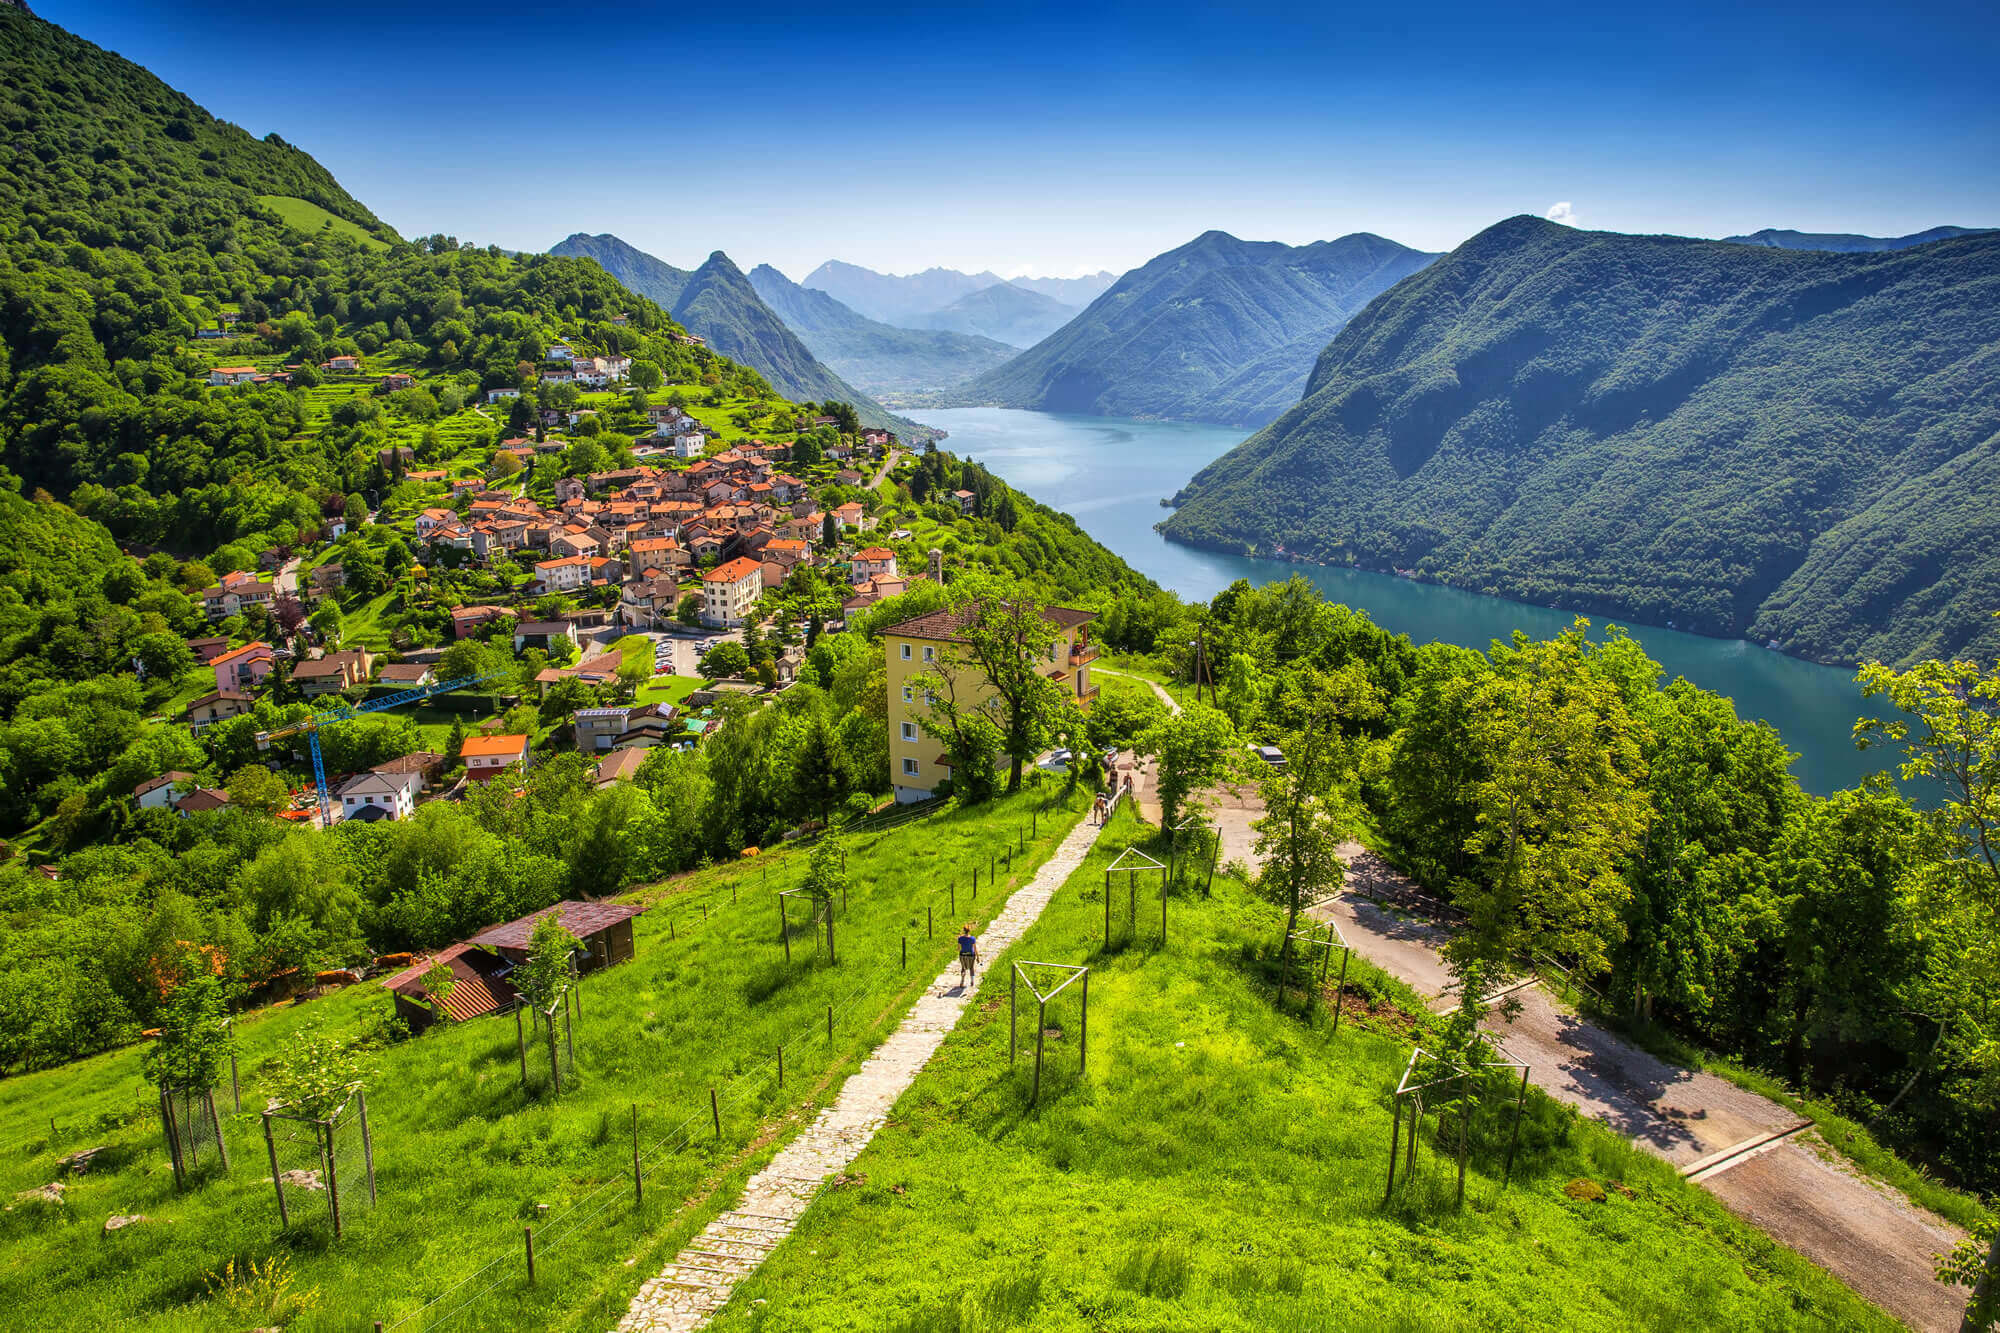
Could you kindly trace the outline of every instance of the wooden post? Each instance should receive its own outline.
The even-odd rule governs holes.
[[[927,904],[927,938],[934,938],[934,905]]]
[[[1034,837],[1038,838],[1038,809],[1031,812],[1031,825]]]
[[[827,905],[827,915],[826,926],[829,965],[838,963],[835,945],[835,923],[830,901]]]
[[[1352,951],[1343,947],[1343,960],[1336,995],[1336,1006],[1334,1011],[1333,1032],[1337,1034],[1344,1006],[1344,987]]]
[[[532,1286],[535,1282],[534,1246],[532,1226],[523,1226],[528,1281]]]
[[[215,1108],[213,1090],[204,1091],[204,1102],[217,1138],[217,1151],[221,1166],[225,1173],[230,1169],[225,1139],[219,1123],[219,1116]]]
[[[1212,848],[1211,865],[1204,886],[1204,897],[1212,896],[1212,885],[1215,871],[1219,862],[1220,840],[1220,830],[1218,826],[1212,833]]]
[[[791,951],[789,945],[789,923],[784,899],[780,895],[779,902],[781,913],[781,939],[784,945],[785,961],[789,965],[791,961]]]
[[[163,1132],[166,1139],[177,1188],[184,1187],[186,1169],[182,1156],[176,1122],[171,1103],[171,1098],[167,1089],[163,1086],[160,1093],[160,1101]]]
[[[1400,1152],[1400,1137],[1402,1113],[1402,1097],[1397,1095],[1393,1100],[1392,1141],[1389,1162],[1388,1182],[1383,1203],[1386,1205],[1393,1196],[1398,1157]]]
[[[631,1108],[631,1117],[633,1168],[635,1195],[635,1206],[643,1206],[643,1180],[641,1168],[637,1119],[637,1107],[634,1103]]]
[[[273,1183],[276,1191],[281,1222],[281,1228],[289,1228],[289,1222],[282,1181],[280,1180],[270,1113],[266,1111],[262,1117]]]
[[[372,1155],[372,1135],[368,1118],[364,1092],[357,1088],[356,1095],[364,1152],[364,1162],[371,1206],[377,1202],[377,1194]]]
[[[1017,1057],[1017,995],[1018,973],[1010,971],[1010,994],[1009,999],[1010,1021],[1010,1070]]]
[[[233,1112],[241,1113],[240,1083],[238,1073],[237,1053],[232,1049],[230,1055],[232,1086]]]
[[[1467,1143],[1467,1129],[1470,1113],[1469,1092],[1466,1075],[1462,1075],[1460,1081],[1458,1163],[1456,1206],[1462,1210],[1464,1197],[1466,1169]]]
[[[951,913],[955,920],[957,916],[955,892],[955,885],[948,885],[948,889]],[[976,879],[973,892],[976,898]]]
[[[335,1238],[340,1240],[343,1230],[338,1194],[337,1166],[333,1149],[331,1121],[315,1121],[316,1131],[322,1145],[326,1174],[325,1178]]]
[[[1516,1112],[1503,1179],[1503,1188],[1511,1182],[1511,1171],[1518,1143],[1521,1113],[1524,1107],[1526,1089],[1528,1082],[1529,1070],[1524,1067],[1517,1101]]]
[[[528,1079],[528,1073],[525,1052],[525,1041],[522,1016],[523,1003],[517,1003],[515,1011],[517,1020],[517,1047],[519,1055],[522,1085],[526,1086]]]
[[[553,1090],[559,1095],[562,1090],[562,1085],[553,1015],[548,1015],[547,1031],[548,1035],[548,1053],[551,1064],[551,1071]]]
[[[1103,946],[1107,951],[1111,941],[1110,912],[1111,872],[1107,869],[1104,875],[1104,939]]]
[[[701,904],[702,920],[703,924],[706,924],[707,914],[707,910],[705,902]]]
[[[1038,1002],[1037,1037],[1032,1089],[1030,1102],[1032,1106],[1038,1102],[1039,1088],[1043,1063],[1046,1022],[1046,1002]]]
[[[1168,883],[1167,874],[1163,872],[1160,891],[1162,914],[1162,933],[1161,940],[1163,948],[1167,940],[1168,932],[1168,912],[1167,893]]]
[[[907,971],[907,935],[901,936],[901,967]]]
[[[719,1141],[721,1133],[719,1110],[719,1103],[715,1087],[711,1086],[711,1107],[715,1138]]]
[[[673,918],[669,915],[670,941],[677,940],[677,932]]]
[[[1089,971],[1085,970],[1081,982],[1081,1013],[1079,1049],[1080,1053],[1079,1074],[1087,1072],[1088,984]]]
[[[784,1068],[783,1047],[781,1043],[776,1049],[777,1075],[777,1087],[782,1090],[784,1078]]]
[[[829,1043],[833,1042],[834,1028],[834,1007],[829,1004],[826,1010],[826,1017],[827,1035]]]

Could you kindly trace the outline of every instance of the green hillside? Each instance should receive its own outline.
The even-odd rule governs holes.
[[[1764,229],[1755,233],[1724,238],[1727,242],[1787,249],[1828,251],[1846,253],[1884,252],[1905,249],[1939,240],[1977,234],[1983,230],[1952,226],[1941,226],[1897,237],[1877,237],[1847,233],[1812,233],[1783,229]]]
[[[854,406],[863,424],[889,429],[906,439],[930,438],[936,432],[893,414],[818,361],[805,344],[763,300],[737,266],[722,251],[715,251],[699,269],[686,273],[609,235],[589,236],[578,233],[552,247],[550,254],[587,257],[597,262],[618,281],[661,304],[719,354],[758,369],[781,395],[797,401],[844,401]]]
[[[2000,647],[2000,512],[1992,501],[2000,475],[2000,235],[1974,235],[1890,253],[1853,255],[1576,231],[1524,216],[1495,226],[1379,300],[1325,348],[1302,404],[1193,479],[1164,530],[1176,540],[1383,568],[1393,566],[1479,591],[1719,635],[1745,635],[1821,661],[1993,655]]]
[[[365,244],[379,247],[388,244],[381,236],[306,200],[277,195],[259,195],[256,200],[277,214],[289,227],[310,234],[328,230]]]
[[[858,313],[824,291],[798,285],[769,265],[760,265],[747,276],[760,297],[826,366],[871,393],[891,394],[949,387],[1005,363],[1019,350],[986,337],[935,329],[910,329],[879,322]]]
[[[1038,292],[1000,282],[964,296],[923,317],[924,327],[986,337],[1016,348],[1029,348],[1058,330],[1078,313],[1077,309]]]
[[[1213,230],[1127,274],[1067,325],[1019,358],[947,395],[949,402],[1133,417],[1158,417],[1261,426],[1297,402],[1314,357],[1339,328],[1376,295],[1431,261],[1432,256],[1363,233],[1298,248],[1274,242],[1246,242]]]

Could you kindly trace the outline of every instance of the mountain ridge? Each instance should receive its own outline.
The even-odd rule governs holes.
[[[885,395],[947,388],[1012,359],[1019,349],[984,337],[943,330],[911,330],[867,318],[824,291],[799,285],[770,264],[760,264],[747,275],[753,288],[822,363],[867,392]]]
[[[1279,242],[1250,242],[1213,229],[1123,275],[1074,319],[1013,361],[947,394],[953,405],[992,405],[1102,415],[1188,419],[1248,426],[1263,425],[1297,402],[1317,352],[1351,316],[1394,283],[1421,269],[1435,257],[1364,232],[1298,247]]]
[[[986,337],[1022,351],[1054,333],[1078,314],[1078,309],[1035,291],[1002,281],[968,294],[924,317],[924,327]]]
[[[1878,237],[1846,233],[1810,233],[1787,229],[1767,228],[1754,233],[1723,238],[1724,242],[1799,250],[1817,250],[1840,253],[1886,252],[1905,249],[1939,240],[1978,234],[1992,229],[1939,226],[1900,237]]]
[[[1412,572],[1484,593],[1765,642],[1822,662],[1999,653],[2000,517],[1987,497],[2000,492],[2000,369],[1988,364],[2000,330],[2000,233],[1953,238],[1899,251],[1850,255],[1576,230],[1521,216],[1500,222],[1369,305],[1320,354],[1302,402],[1191,480],[1162,529],[1176,541]]]

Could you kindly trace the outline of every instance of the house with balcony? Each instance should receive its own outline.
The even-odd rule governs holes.
[[[275,650],[267,643],[254,641],[215,657],[210,663],[218,691],[247,690],[260,686],[276,665]]]
[[[710,628],[735,628],[742,624],[763,592],[762,562],[748,557],[738,557],[704,573],[702,577],[702,623]]]

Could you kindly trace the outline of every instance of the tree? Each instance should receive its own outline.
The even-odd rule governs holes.
[[[1178,824],[1192,794],[1220,783],[1232,771],[1232,759],[1239,751],[1239,740],[1227,717],[1216,709],[1198,702],[1184,706],[1178,714],[1169,715],[1141,736],[1136,745],[1141,752],[1158,757],[1157,786],[1164,828]]]
[[[838,839],[830,834],[821,838],[810,853],[807,871],[801,886],[813,901],[816,913],[825,920],[829,960],[835,956],[833,918],[833,905],[836,897],[844,897],[848,884],[844,850]]]
[[[290,792],[284,780],[262,765],[253,763],[245,765],[232,774],[224,785],[232,808],[269,815],[274,815],[290,806]]]
[[[193,655],[179,636],[168,633],[152,633],[139,636],[132,644],[133,655],[148,678],[161,681],[175,681],[193,667]]]
[[[163,1090],[206,1091],[215,1085],[234,1044],[228,1021],[226,985],[202,952],[188,949],[179,966],[181,980],[173,987],[155,1017],[159,1037],[145,1054],[143,1064],[149,1080]]]
[[[1859,676],[1866,697],[1882,696],[1902,714],[1891,718],[1865,718],[1856,724],[1856,738],[1861,744],[1901,743],[1905,758],[1900,770],[1906,780],[1930,782],[1944,797],[1927,816],[1936,850],[1914,885],[1921,909],[1959,942],[1945,982],[1950,1013],[1940,1038],[1977,1077],[1979,1098],[1989,1109],[2000,1096],[2000,1032],[1992,1028],[1991,997],[2000,991],[2000,662],[1984,668],[1978,662],[1929,660],[1898,673],[1876,662],[1864,665]],[[2000,1325],[2000,1229],[1994,1229],[1983,1264],[1962,1254],[1940,1268],[1940,1276],[1972,1287],[1973,1294],[1961,1328],[1968,1330]]]
[[[1533,642],[1518,630],[1511,645],[1495,645],[1492,671],[1470,681],[1468,738],[1487,763],[1470,796],[1478,821],[1465,846],[1478,863],[1473,876],[1458,880],[1454,895],[1470,921],[1445,949],[1460,983],[1459,1038],[1472,1039],[1490,977],[1513,966],[1516,959],[1549,953],[1566,957],[1584,974],[1606,970],[1610,943],[1623,931],[1620,912],[1630,894],[1622,874],[1651,813],[1639,783],[1643,768],[1636,726],[1614,681],[1592,667],[1597,648],[1587,639],[1587,622],[1581,621],[1551,641]]]
[[[841,746],[823,708],[816,708],[807,722],[794,757],[791,793],[800,806],[820,816],[823,821],[830,825],[834,810],[845,797],[847,787]]]
[[[748,653],[741,643],[731,640],[722,640],[702,654],[699,665],[702,674],[712,679],[744,677],[749,672],[751,664]]]
[[[446,1018],[448,998],[456,984],[456,976],[449,963],[438,957],[422,975],[421,985],[439,1020]]]
[[[1259,783],[1266,814],[1252,825],[1257,831],[1256,847],[1265,860],[1255,886],[1262,895],[1286,908],[1287,922],[1281,956],[1281,975],[1289,985],[1293,952],[1292,938],[1305,907],[1340,882],[1345,869],[1337,854],[1348,820],[1327,788],[1330,725],[1315,725],[1287,738],[1287,765],[1273,770]],[[1211,738],[1215,727],[1213,721],[1203,725]]]
[[[510,976],[518,991],[532,1007],[545,1011],[551,1008],[574,975],[574,956],[581,943],[561,922],[557,913],[551,909],[537,919],[531,933],[527,958]]]
[[[960,593],[957,609],[961,623],[952,640],[941,649],[937,665],[918,679],[931,698],[931,716],[961,744],[975,739],[969,722],[980,716],[997,732],[998,751],[1011,761],[1007,790],[1019,790],[1024,765],[1046,746],[1055,720],[1067,700],[1063,690],[1043,673],[1060,648],[1061,637],[1057,626],[1040,603],[1027,595],[1004,598],[991,590]],[[954,779],[974,777],[954,769]]]
[[[648,360],[635,360],[628,371],[630,382],[639,389],[649,393],[661,387],[665,381],[664,375],[659,366]]]
[[[366,1080],[367,1067],[356,1045],[328,1032],[315,1022],[289,1038],[280,1048],[270,1077],[273,1101],[289,1107],[309,1119],[323,1120],[333,1115]]]
[[[821,544],[824,549],[830,551],[837,547],[841,539],[841,524],[830,510],[823,517],[821,537]]]
[[[682,597],[675,612],[675,619],[684,626],[693,627],[699,623],[703,605],[703,598],[699,592],[690,592]]]

